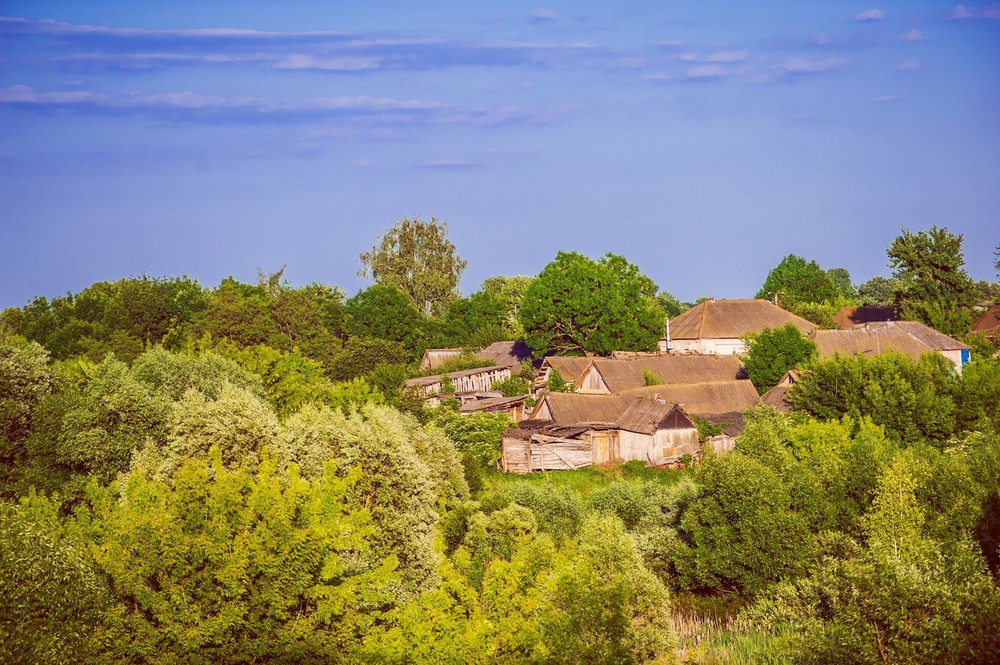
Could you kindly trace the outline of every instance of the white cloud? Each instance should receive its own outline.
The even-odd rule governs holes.
[[[641,79],[647,81],[667,81],[674,80],[677,78],[675,75],[662,72],[649,72],[642,75]]]
[[[627,57],[625,58],[621,58],[615,61],[614,65],[623,68],[630,68],[634,69],[643,68],[648,64],[647,58],[637,57]]]
[[[928,38],[919,30],[914,28],[896,37],[897,40],[910,42],[917,41],[923,41]]]
[[[990,5],[968,6],[961,4],[955,6],[949,17],[954,20],[984,19],[993,20],[1000,20],[1000,3],[995,3]]]
[[[701,56],[697,53],[692,51],[687,51],[673,57],[676,59],[685,62],[698,62],[702,60]]]
[[[839,58],[833,58],[818,60],[811,60],[801,57],[783,62],[773,67],[789,74],[805,74],[820,73],[840,70],[846,67],[850,61]]]
[[[292,54],[281,58],[274,64],[274,68],[291,70],[312,69],[330,71],[359,71],[376,69],[380,66],[381,58],[377,57],[319,57],[306,54]]]
[[[709,65],[701,65],[689,68],[686,73],[686,78],[691,79],[707,79],[720,78],[725,76],[729,73],[728,69],[720,65],[714,64]]]
[[[961,20],[974,18],[976,15],[964,6],[965,5],[960,4],[953,9],[951,14],[951,18],[955,20]]]
[[[918,70],[922,68],[922,63],[917,60],[906,60],[898,63],[894,68],[897,71],[914,71]]]
[[[858,13],[855,17],[854,21],[861,22],[878,21],[885,18],[886,14],[883,9],[872,9]]]
[[[531,19],[538,21],[554,21],[559,18],[559,14],[551,8],[541,8],[533,11],[531,15]]]
[[[880,103],[885,103],[898,101],[900,99],[900,95],[890,94],[885,94],[875,97],[873,101]]]
[[[467,170],[482,167],[482,164],[466,159],[457,158],[459,159],[444,159],[432,160],[417,164],[417,168],[448,170]]]
[[[715,52],[709,55],[704,59],[708,62],[725,63],[742,62],[747,58],[748,52],[745,48],[740,50],[724,51]]]

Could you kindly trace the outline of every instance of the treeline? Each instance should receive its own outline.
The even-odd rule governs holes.
[[[323,284],[293,289],[278,271],[248,285],[229,279],[209,290],[189,279],[134,278],[94,285],[75,295],[6,310],[0,317],[0,647],[2,662],[614,662],[986,663],[1000,661],[1000,360],[977,353],[959,376],[938,356],[811,359],[788,395],[796,414],[753,408],[734,450],[679,472],[626,466],[514,477],[495,472],[505,417],[427,408],[399,391],[425,347],[480,347],[497,340],[527,337],[539,348],[578,352],[655,346],[664,311],[679,305],[622,257],[561,253],[537,278],[493,278],[469,298],[458,298],[451,278],[410,285],[391,263],[420,238],[437,246],[437,264],[462,269],[439,232],[410,224],[372,250],[368,267],[378,283],[351,297]]]

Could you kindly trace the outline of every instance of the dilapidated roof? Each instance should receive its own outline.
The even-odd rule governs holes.
[[[932,351],[940,351],[968,349],[968,346],[919,322],[908,321],[861,324],[846,330],[816,330],[811,337],[815,341],[820,359],[830,358],[836,354],[850,356],[857,355],[872,356],[891,349],[904,354],[917,361],[922,354]]]
[[[588,426],[619,429],[651,435],[660,429],[690,428],[695,426],[683,409],[674,404],[636,395],[589,395],[574,393],[549,393],[543,399],[550,415],[551,426],[571,427]]]
[[[684,384],[664,384],[633,389],[623,394],[650,397],[681,405],[687,414],[715,422],[720,415],[737,414],[758,403],[760,398],[750,379]]]
[[[487,360],[491,360],[498,366],[520,366],[523,362],[532,360],[532,352],[529,346],[522,340],[515,341],[503,341],[495,342],[477,353],[477,357]]]
[[[738,357],[731,355],[668,355],[638,357],[626,360],[604,359],[593,359],[594,371],[599,372],[605,384],[612,393],[616,393],[645,386],[647,372],[663,383],[685,384],[734,380],[746,378],[745,367]]]
[[[559,356],[549,356],[544,359],[544,363],[556,370],[565,382],[570,383],[577,381],[593,360],[593,358],[587,357]]]
[[[752,300],[708,300],[700,303],[671,320],[669,326],[671,339],[685,340],[704,339],[739,339],[750,333],[759,332],[765,328],[776,329],[791,323],[805,335],[816,328],[815,324],[781,308],[766,300],[754,299]]]

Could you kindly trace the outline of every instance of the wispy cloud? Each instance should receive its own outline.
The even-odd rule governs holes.
[[[722,78],[729,74],[729,70],[724,66],[717,64],[706,64],[692,67],[687,70],[685,74],[686,78],[692,80],[701,80]]]
[[[376,33],[352,33],[336,31],[279,32],[223,28],[161,30],[110,27],[0,17],[0,35],[13,39],[59,38],[56,44],[46,44],[47,60],[66,66],[140,70],[196,62],[221,65],[254,64],[278,69],[338,72],[355,72],[373,69],[425,69],[438,67],[492,65],[496,66],[527,65],[560,67],[602,54],[609,58],[617,55],[583,43],[565,44],[503,39],[447,39]]]
[[[710,54],[705,58],[706,62],[727,63],[741,62],[746,60],[749,52],[745,49],[740,50],[720,51]]]
[[[887,16],[884,10],[876,8],[860,12],[855,16],[854,20],[858,22],[869,22],[882,20]]]
[[[278,69],[311,69],[329,71],[360,71],[380,68],[381,57],[321,57],[305,54],[292,54],[281,58],[274,63],[274,67]]]
[[[252,122],[274,119],[344,117],[384,124],[453,124],[488,126],[515,123],[546,123],[562,118],[577,110],[566,106],[544,109],[528,109],[516,106],[464,106],[424,99],[400,99],[384,97],[358,96],[267,97],[210,95],[186,91],[150,94],[134,93],[115,95],[90,91],[39,91],[27,86],[0,87],[0,105],[21,108],[115,115],[140,114],[156,114],[178,120],[210,120],[214,117]]]
[[[880,103],[886,103],[898,101],[900,98],[900,96],[895,94],[883,94],[874,98],[873,101]]]
[[[900,35],[896,38],[899,41],[909,42],[922,41],[926,40],[927,38],[919,29],[913,28]]]
[[[415,165],[417,168],[452,171],[467,171],[481,168],[485,165],[481,163],[466,159],[457,158],[455,159],[442,159],[427,161]]]
[[[1000,20],[1000,2],[988,5],[966,5],[960,4],[954,7],[949,17],[954,20],[968,20],[977,19]]]
[[[901,71],[905,72],[918,70],[922,68],[922,63],[918,60],[905,60],[898,63],[894,68],[897,71]]]
[[[799,57],[775,65],[774,68],[783,73],[796,75],[803,74],[815,74],[842,70],[850,64],[848,60],[840,58],[832,58],[812,60],[803,57]]]
[[[558,20],[560,16],[555,10],[548,8],[535,9],[531,14],[531,20],[536,21],[545,22]]]

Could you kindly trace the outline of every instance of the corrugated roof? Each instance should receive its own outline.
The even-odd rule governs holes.
[[[625,360],[605,359],[593,359],[594,367],[600,374],[609,390],[614,393],[645,386],[645,373],[649,372],[664,383],[676,383],[683,384],[735,380],[746,377],[745,367],[738,357],[731,355],[661,355],[634,358]]]
[[[688,428],[696,426],[679,406],[651,399],[635,398],[627,407],[614,424],[615,428],[651,435],[661,428]]]
[[[720,415],[740,413],[759,402],[759,396],[750,379],[710,382],[689,384],[665,384],[638,388],[628,391],[625,395],[638,395],[659,399],[680,405],[689,415],[711,420]]]
[[[548,356],[544,360],[551,368],[557,370],[563,380],[568,383],[572,383],[579,379],[585,369],[589,366],[593,359],[586,357],[556,356]]]
[[[406,380],[404,385],[408,387],[425,386],[440,382],[443,376],[448,376],[451,380],[502,370],[509,373],[509,369],[502,367],[498,367],[494,365],[458,371],[449,373],[446,375],[435,375],[423,377],[417,377]]]
[[[905,322],[886,322],[862,324],[846,330],[816,330],[811,337],[815,341],[820,359],[826,359],[837,354],[851,356],[860,354],[867,356],[875,355],[891,349],[904,354],[915,360],[928,351],[937,351],[967,349],[966,345],[921,323],[909,321]]]
[[[808,334],[817,327],[814,324],[783,309],[766,300],[756,299],[752,300],[711,300],[700,303],[670,321],[670,339],[736,339],[765,328],[780,328],[790,323],[794,325],[804,334]]]
[[[609,424],[615,422],[633,399],[619,395],[589,395],[574,393],[548,393],[545,397],[551,417],[552,422],[557,425],[572,425],[586,423],[600,423]]]
[[[498,366],[519,366],[525,361],[531,361],[532,356],[530,347],[522,340],[515,341],[503,341],[495,342],[483,349],[476,355],[480,358],[493,361]]]
[[[1000,304],[994,304],[985,310],[976,321],[971,328],[971,332],[981,332],[991,334],[996,333],[1000,328]]]
[[[873,322],[878,322],[891,321],[896,319],[895,308],[890,306],[886,307],[876,306],[863,306],[857,307],[849,306],[845,306],[838,311],[834,316],[834,320],[839,329],[848,329],[855,325]]]
[[[652,435],[668,418],[672,417],[671,421],[673,427],[690,427],[694,425],[683,411],[674,404],[636,395],[589,395],[573,393],[549,393],[545,397],[553,425],[566,427],[584,425],[593,425],[620,429]]]

